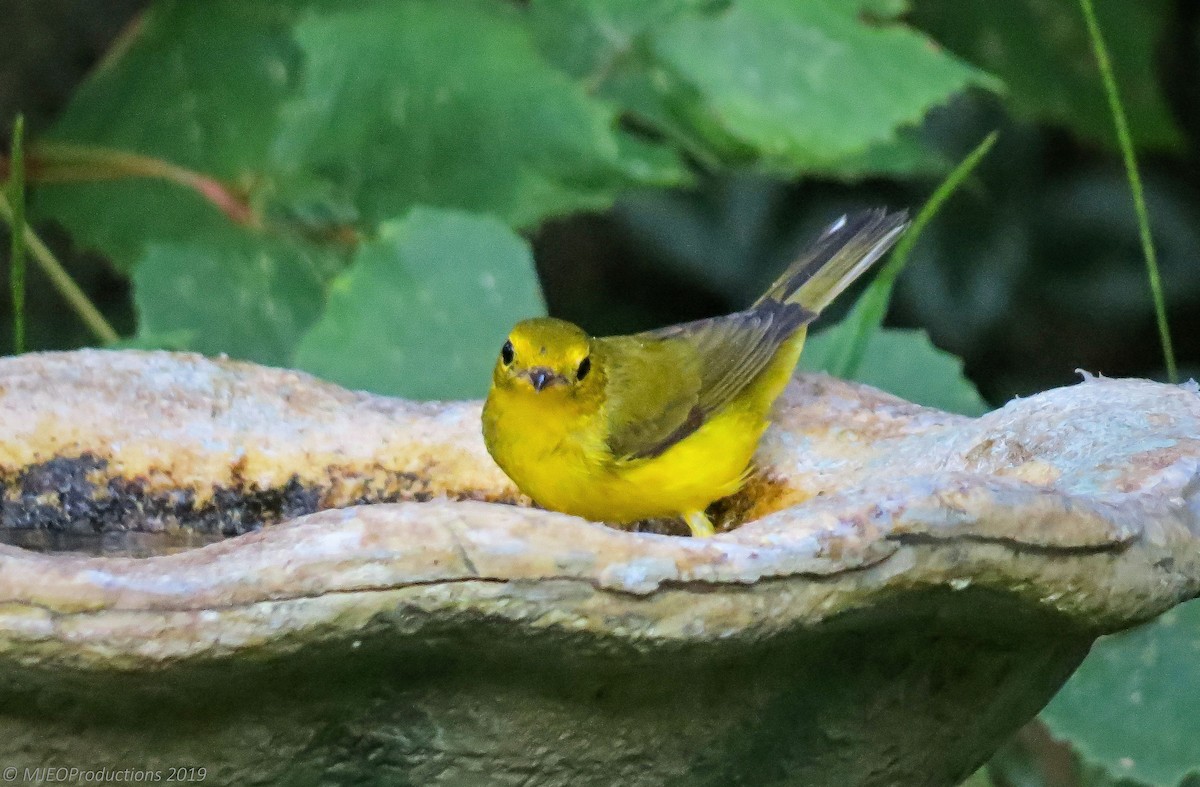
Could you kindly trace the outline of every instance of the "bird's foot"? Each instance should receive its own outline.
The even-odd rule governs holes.
[[[683,514],[683,518],[690,530],[693,538],[706,538],[715,535],[715,529],[711,521],[703,511],[691,511]]]

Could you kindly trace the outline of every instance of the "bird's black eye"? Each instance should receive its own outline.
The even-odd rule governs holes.
[[[591,365],[590,357],[585,357],[580,363],[577,369],[576,378],[580,381],[584,379],[590,371]]]
[[[502,361],[506,366],[511,364],[514,359],[514,349],[511,342],[506,341],[501,350],[501,357]]]

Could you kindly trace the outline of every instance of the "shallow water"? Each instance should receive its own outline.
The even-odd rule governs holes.
[[[127,557],[142,558],[180,552],[224,540],[220,533],[205,533],[182,529],[159,532],[115,531],[88,533],[42,529],[14,529],[0,528],[0,543],[38,552],[110,557]]]

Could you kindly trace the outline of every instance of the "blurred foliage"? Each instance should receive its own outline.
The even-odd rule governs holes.
[[[1053,736],[1070,741],[1087,764],[1098,766],[1106,773],[1136,784],[1174,786],[1190,775],[1200,782],[1200,713],[1200,604],[1190,603],[1169,611],[1138,630],[1103,638],[1067,686],[1041,715]],[[1141,718],[1148,723],[1130,725],[1130,718]]]
[[[1200,705],[1200,602],[1189,602],[1134,630],[1100,639],[1083,665],[1043,712],[1042,723],[1021,735],[994,760],[990,768],[993,782],[1004,787],[1200,787],[1200,760],[1196,743],[1200,738],[1200,719],[1195,712]]]
[[[335,338],[363,337],[344,323],[355,310],[386,315],[376,290],[362,283],[381,276],[372,253],[354,254],[356,239],[369,240],[422,205],[472,211],[524,228],[556,214],[609,205],[623,189],[687,183],[698,165],[757,167],[794,176],[853,158],[859,171],[871,146],[892,144],[901,128],[970,83],[988,84],[988,78],[887,17],[899,9],[871,6],[875,19],[866,23],[861,2],[799,4],[752,0],[731,7],[695,2],[539,2],[526,9],[490,0],[445,5],[427,0],[374,0],[349,6],[313,0],[278,0],[249,6],[229,0],[203,4],[165,0],[152,5],[131,37],[83,84],[47,135],[52,140],[90,147],[85,168],[45,150],[41,165],[48,178],[85,181],[44,187],[38,194],[38,216],[56,218],[84,247],[95,248],[132,275],[141,346],[159,343],[275,363],[299,363],[348,384],[420,396],[478,395],[480,384],[436,367],[393,369],[382,356],[370,374],[351,370]],[[460,274],[426,278],[421,294],[441,303],[463,303],[462,283],[488,277],[522,293],[534,286],[533,272],[475,254],[454,258]],[[245,201],[248,218],[238,222],[213,207],[211,193],[157,181],[120,179],[128,152],[225,181],[224,202]],[[526,297],[505,310],[472,314],[480,327],[462,338],[470,369],[480,369],[520,308],[540,310]],[[407,268],[444,265],[455,249],[428,242],[410,253]],[[425,342],[439,334],[427,323]],[[311,327],[323,340],[303,338]]]
[[[6,128],[20,108],[30,116],[32,215],[69,270],[133,346],[192,349],[305,368],[348,385],[418,397],[478,396],[509,323],[544,310],[540,278],[550,310],[598,333],[635,330],[745,306],[832,217],[868,205],[920,206],[950,168],[996,128],[1000,142],[917,242],[883,330],[871,335],[859,377],[913,400],[966,413],[1072,379],[1077,366],[1112,375],[1162,376],[1153,318],[1128,188],[1112,149],[1112,126],[1076,0],[527,0],[362,0],[351,4],[323,0],[109,0],[0,0],[9,33],[0,54],[0,119]],[[1196,785],[1195,687],[1200,608],[1194,603],[1137,632],[1106,639],[1037,724],[1028,728],[971,785]],[[1146,187],[1177,346],[1185,373],[1200,374],[1200,5],[1191,0],[1096,0],[1146,174]],[[29,279],[29,345],[35,349],[80,346],[89,339],[36,270]],[[802,362],[806,368],[829,368],[852,293],[817,328]],[[89,146],[74,160],[42,144],[48,141]]]
[[[656,129],[704,165],[740,163],[783,172],[863,170],[867,159],[881,162],[881,171],[908,169],[921,161],[921,150],[901,131],[920,120],[926,110],[970,82],[996,84],[979,73],[930,49],[928,41],[901,25],[882,24],[904,9],[902,4],[851,0],[799,3],[788,0],[744,0],[735,4],[679,0],[535,0],[534,21],[549,54],[603,96],[617,102],[636,123]],[[864,23],[863,15],[871,14],[873,24]]]
[[[1003,3],[986,0],[922,0],[915,4],[912,20],[950,50],[1002,78],[1010,98],[1008,106],[1021,115],[1063,126],[1084,138],[1116,145],[1112,120],[1077,3],[1060,0],[1009,0]],[[1155,56],[1169,19],[1170,0],[1095,0],[1096,12],[1112,57],[1135,142],[1142,149],[1177,148],[1183,139],[1170,113],[1155,70]]]
[[[528,245],[499,221],[467,213],[417,207],[402,221],[382,224],[376,240],[362,245],[350,267],[332,282],[327,309],[300,343],[295,359],[300,367],[348,385],[384,393],[402,392],[420,398],[440,398],[450,391],[483,398],[490,383],[498,326],[509,326],[521,318],[544,310]],[[490,352],[474,352],[480,346]]]

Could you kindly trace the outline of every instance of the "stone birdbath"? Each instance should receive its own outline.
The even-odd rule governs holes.
[[[419,404],[346,391],[299,373],[183,354],[85,351],[0,360],[0,467],[5,489],[0,567],[0,766],[75,768],[117,778],[125,769],[209,785],[953,785],[970,773],[1053,695],[1101,634],[1132,626],[1200,593],[1200,395],[1193,387],[1096,378],[1014,402],[977,420],[951,415],[822,376],[800,376],[784,396],[758,455],[755,481],[720,512],[728,531],[704,541],[657,532],[627,532],[531,507],[486,456],[479,434],[479,403]]]

